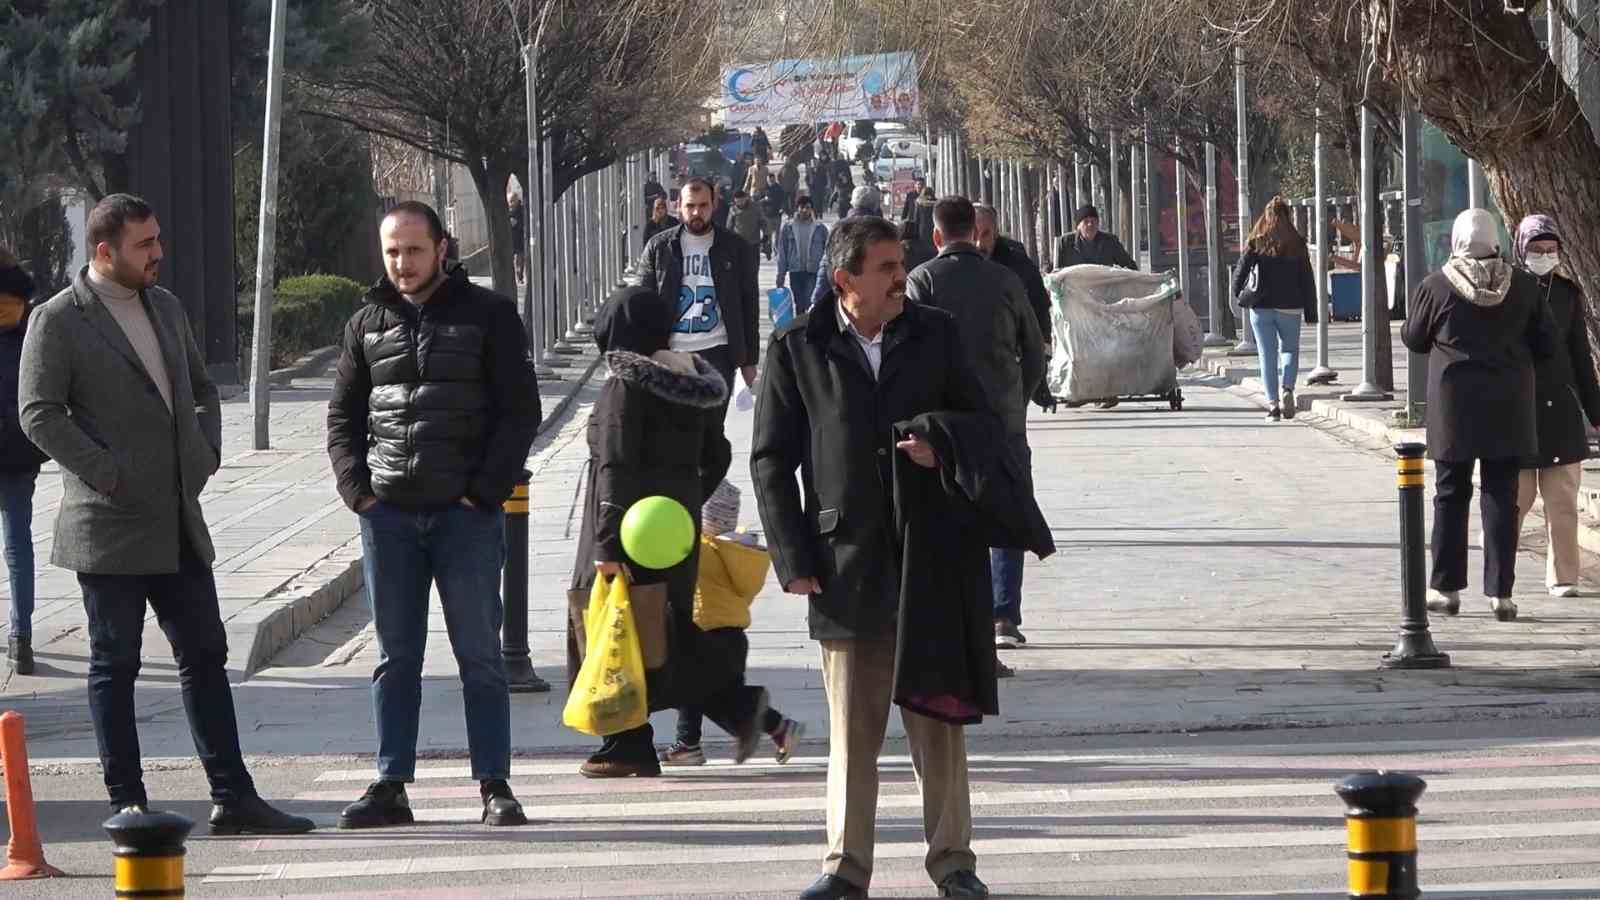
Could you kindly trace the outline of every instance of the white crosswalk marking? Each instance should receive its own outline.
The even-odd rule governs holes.
[[[1211,747],[1199,753],[974,753],[972,798],[980,873],[997,893],[1006,895],[1190,897],[1343,896],[1345,830],[1333,783],[1348,772],[1381,767],[1422,774],[1429,782],[1419,821],[1420,868],[1427,897],[1600,897],[1600,740],[1531,742],[1413,741]],[[819,867],[823,841],[824,760],[813,755],[790,764],[711,765],[644,780],[588,781],[576,776],[574,760],[515,764],[512,784],[533,820],[520,847],[515,836],[477,825],[476,788],[461,765],[421,769],[410,793],[420,823],[412,829],[350,833],[326,828],[309,836],[255,840],[246,859],[204,872],[204,883],[237,896],[347,893],[413,899],[468,895],[435,886],[394,892],[395,882],[516,884],[515,897],[793,897]],[[919,802],[907,757],[885,756],[873,896],[927,896]],[[331,827],[338,803],[350,800],[371,771],[360,768],[319,773],[294,800],[325,804],[320,824]]]

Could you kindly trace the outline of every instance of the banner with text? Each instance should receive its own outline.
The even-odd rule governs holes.
[[[918,69],[914,53],[903,52],[847,57],[831,60],[780,60],[755,65],[731,67],[722,74],[722,98],[726,126],[801,124],[852,119],[903,120],[915,117],[918,111]]]

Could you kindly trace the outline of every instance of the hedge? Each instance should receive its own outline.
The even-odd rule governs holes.
[[[334,275],[308,275],[286,278],[277,285],[272,311],[272,330],[271,367],[275,369],[286,366],[315,349],[339,343],[345,325],[361,303],[364,289],[354,281]],[[242,367],[248,369],[253,346],[254,304],[250,302],[240,304],[238,311],[239,349]]]

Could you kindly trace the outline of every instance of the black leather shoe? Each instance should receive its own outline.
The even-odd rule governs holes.
[[[378,781],[369,786],[361,798],[348,806],[341,812],[337,824],[340,829],[354,829],[375,828],[414,824],[414,816],[410,807],[403,782],[393,781]]]
[[[8,640],[8,654],[11,667],[16,674],[23,675],[33,674],[35,666],[30,637],[12,634]]]
[[[251,797],[228,804],[214,805],[209,818],[210,834],[215,835],[262,834],[271,835],[300,834],[312,831],[315,827],[312,819],[288,814],[276,809],[258,797]]]
[[[493,779],[480,782],[480,793],[483,798],[484,808],[482,823],[493,826],[519,826],[529,824],[522,807],[515,798],[506,780]]]
[[[989,896],[989,890],[986,884],[979,879],[973,871],[961,870],[950,874],[938,882],[939,897],[984,897]]]
[[[866,900],[866,892],[852,883],[836,875],[824,874],[799,895],[800,900]]]

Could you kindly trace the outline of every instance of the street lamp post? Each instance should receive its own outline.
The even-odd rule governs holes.
[[[1331,313],[1328,294],[1328,275],[1327,268],[1329,251],[1327,233],[1327,206],[1325,190],[1325,154],[1319,107],[1314,110],[1315,127],[1314,138],[1314,207],[1312,217],[1312,229],[1315,240],[1314,272],[1317,313],[1317,364],[1306,380],[1310,384],[1329,384],[1338,379],[1338,373],[1330,367],[1329,322]]]
[[[1249,189],[1249,151],[1244,49],[1236,46],[1234,50],[1236,115],[1236,177],[1240,256],[1241,260],[1251,226],[1251,207]],[[1239,308],[1240,340],[1228,355],[1251,356],[1258,354],[1247,310]]]
[[[277,213],[279,138],[280,130],[286,12],[286,0],[273,0],[270,17],[269,54],[263,157],[263,168],[258,225],[258,240],[250,381],[250,395],[253,423],[253,450],[270,450],[270,375],[272,336],[271,328],[273,299],[275,287],[275,234]]]
[[[1386,401],[1394,399],[1392,393],[1383,386],[1379,356],[1383,347],[1378,330],[1389,331],[1388,310],[1379,287],[1381,250],[1378,239],[1378,213],[1374,115],[1364,104],[1360,110],[1360,228],[1361,240],[1360,261],[1362,298],[1363,366],[1362,381],[1354,391],[1343,396],[1346,401]]]

